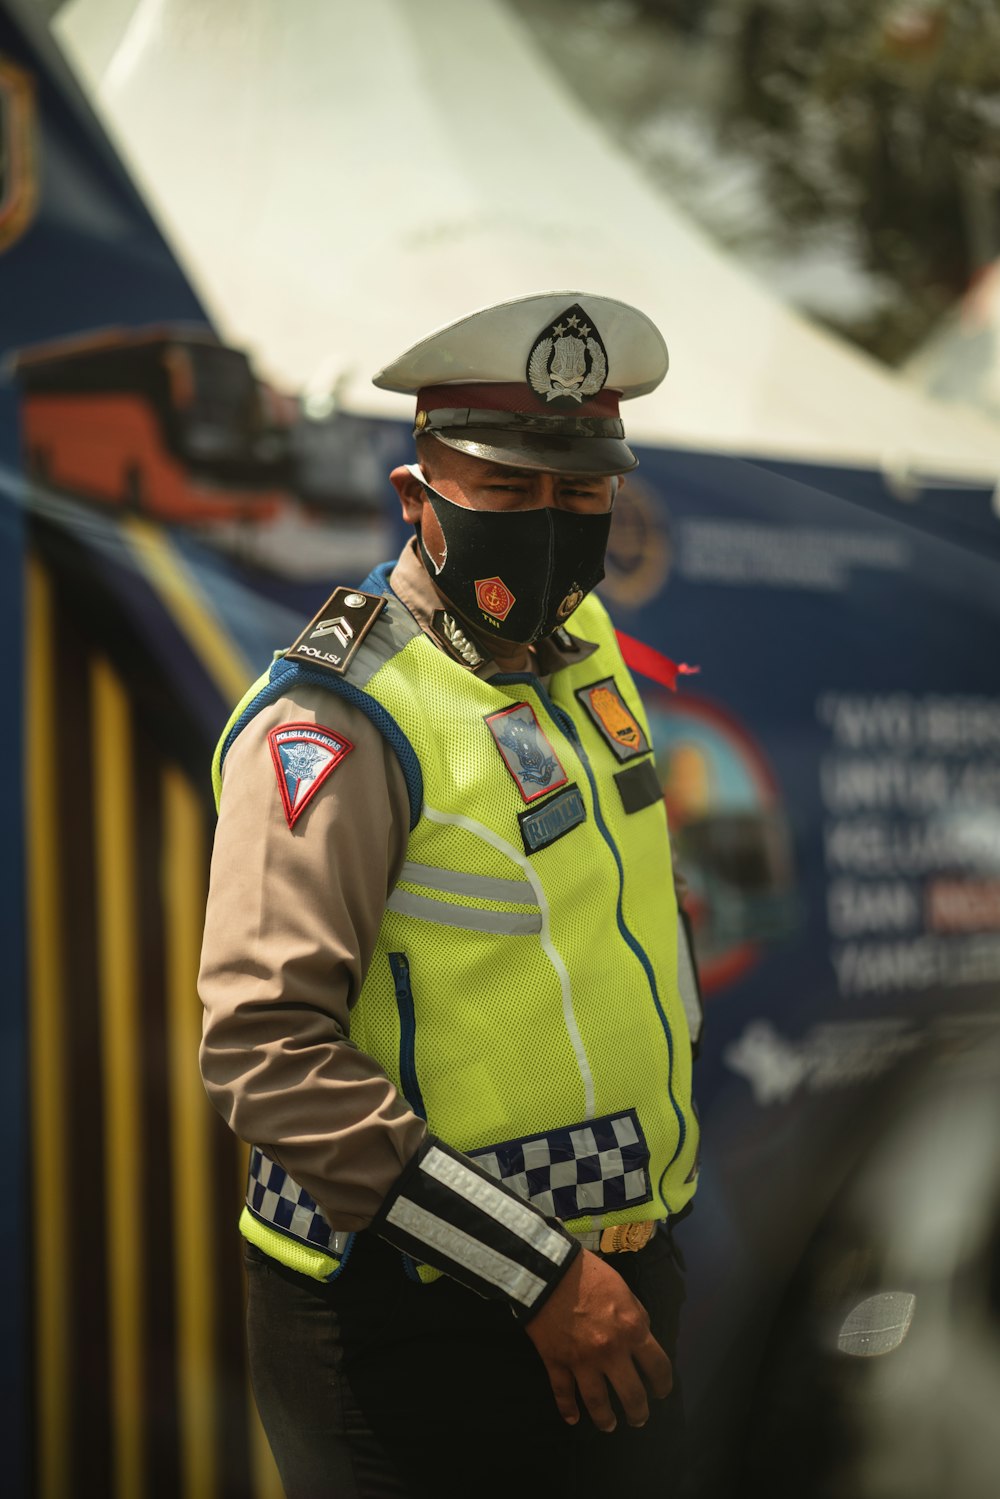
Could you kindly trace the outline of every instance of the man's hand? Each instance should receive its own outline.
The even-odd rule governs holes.
[[[571,1425],[579,1420],[577,1389],[596,1427],[603,1432],[614,1431],[616,1423],[609,1392],[609,1385],[620,1401],[630,1426],[643,1426],[649,1415],[647,1388],[655,1398],[666,1398],[672,1387],[672,1370],[668,1356],[649,1330],[649,1315],[615,1270],[596,1255],[586,1250],[579,1254],[555,1289],[525,1328],[545,1364],[560,1415]]]

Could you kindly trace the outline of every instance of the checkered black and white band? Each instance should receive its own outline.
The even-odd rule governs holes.
[[[548,1222],[543,1215],[473,1163],[432,1136],[405,1169],[371,1225],[377,1234],[416,1260],[435,1267],[487,1298],[506,1297],[517,1317],[527,1319],[537,1311],[581,1248],[560,1225]]]
[[[467,1153],[480,1167],[547,1215],[567,1220],[634,1207],[652,1199],[648,1149],[635,1109]]]
[[[250,1153],[246,1202],[251,1214],[261,1222],[299,1243],[338,1258],[344,1255],[350,1236],[349,1232],[335,1232],[310,1194],[290,1177],[287,1172],[255,1145]]]

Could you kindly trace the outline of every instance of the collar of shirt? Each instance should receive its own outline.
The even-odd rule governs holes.
[[[488,642],[471,629],[460,638],[473,648],[464,659],[456,634],[463,624],[448,613],[420,558],[415,539],[410,539],[389,578],[390,586],[424,631],[450,656],[468,669],[483,677],[493,676],[503,669],[488,654]],[[531,647],[534,673],[544,679],[567,666],[585,659],[597,649],[596,644],[576,638],[563,628]],[[450,639],[446,620],[452,620]]]

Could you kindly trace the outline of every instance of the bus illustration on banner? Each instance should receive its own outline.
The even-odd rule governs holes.
[[[243,352],[225,346],[204,330],[154,328],[146,330],[114,330],[19,351],[14,370],[21,389],[22,440],[27,474],[39,486],[99,505],[132,510],[167,523],[194,525],[238,519],[265,522],[274,518],[287,496],[287,441]]]

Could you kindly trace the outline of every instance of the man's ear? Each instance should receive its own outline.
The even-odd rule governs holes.
[[[404,518],[409,523],[415,525],[420,523],[425,502],[424,488],[407,466],[402,465],[393,469],[389,478],[399,497]]]

